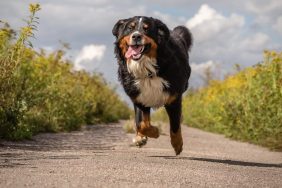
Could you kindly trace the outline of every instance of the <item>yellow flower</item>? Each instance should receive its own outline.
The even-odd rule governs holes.
[[[39,4],[37,3],[35,4],[30,4],[29,7],[29,11],[32,13],[34,13],[40,10],[41,9]]]

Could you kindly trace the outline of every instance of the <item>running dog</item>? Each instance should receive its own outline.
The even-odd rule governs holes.
[[[162,21],[150,17],[140,16],[136,16],[131,18],[119,20],[113,27],[112,32],[116,38],[115,45],[115,54],[119,65],[118,72],[119,79],[126,93],[130,98],[134,105],[135,114],[136,132],[135,144],[140,147],[146,144],[147,137],[154,138],[159,138],[159,131],[157,127],[151,125],[150,120],[150,109],[164,106],[169,117],[170,123],[170,132],[171,144],[177,156],[181,153],[183,148],[183,142],[180,125],[182,117],[181,113],[182,99],[182,94],[188,89],[188,80],[191,73],[191,69],[189,65],[189,53],[192,43],[192,36],[189,30],[183,26],[177,26],[171,32],[168,28]]]

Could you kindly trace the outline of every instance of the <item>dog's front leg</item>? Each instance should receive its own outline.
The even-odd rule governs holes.
[[[134,104],[135,116],[136,132],[136,136],[134,140],[134,143],[138,146],[140,147],[146,144],[147,140],[147,137],[154,138],[158,138],[159,136],[159,131],[157,127],[151,125],[150,120],[150,108],[148,107],[138,107],[135,105]]]

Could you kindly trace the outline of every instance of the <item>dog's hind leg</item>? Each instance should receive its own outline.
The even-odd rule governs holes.
[[[172,103],[168,105],[165,106],[167,112],[169,117],[170,123],[170,130],[171,144],[173,147],[175,151],[176,155],[178,155],[182,152],[183,146],[183,141],[181,131],[181,102],[182,100],[180,96],[179,98]]]
[[[150,122],[150,108],[148,107],[144,107],[140,108],[135,105],[134,106],[135,114],[136,132],[136,138],[134,139],[134,143],[138,146],[140,147],[146,144],[147,140],[147,137],[156,138],[160,137],[159,136],[159,131],[157,127],[151,125]]]

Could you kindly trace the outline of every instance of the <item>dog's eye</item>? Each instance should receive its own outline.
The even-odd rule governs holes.
[[[146,33],[148,30],[149,26],[145,24],[143,27],[143,29]]]
[[[132,24],[128,25],[127,29],[129,30],[127,31],[132,31],[136,24],[134,23],[130,23]]]
[[[127,27],[128,31],[132,31],[133,29],[133,27],[129,26]]]

